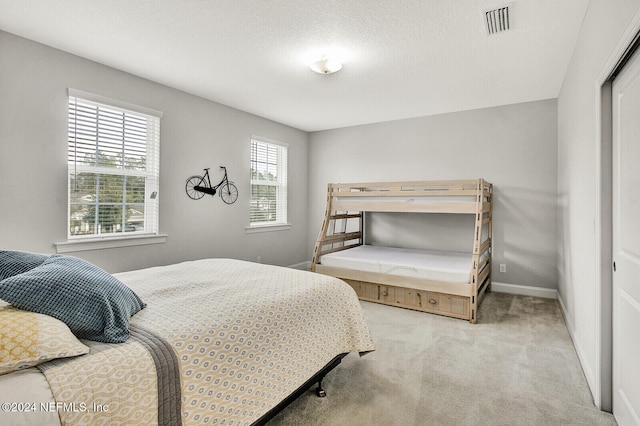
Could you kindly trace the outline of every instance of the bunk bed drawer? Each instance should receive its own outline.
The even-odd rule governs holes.
[[[441,292],[439,299],[439,311],[444,312],[451,314],[459,315],[467,318],[469,314],[469,298],[462,297],[453,295],[443,294]]]
[[[470,314],[469,309],[469,297],[460,296],[443,293],[424,291],[408,288],[347,279],[343,279],[353,288],[358,296],[361,300],[385,304],[416,310],[433,313],[437,313],[464,319],[468,319]]]

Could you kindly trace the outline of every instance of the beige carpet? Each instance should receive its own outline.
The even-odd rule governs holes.
[[[361,302],[378,350],[361,358],[352,353],[322,382],[328,397],[319,399],[312,388],[272,420],[269,425],[543,425],[615,425],[614,417],[595,408],[574,348],[555,300],[490,292],[479,309],[478,324],[472,325],[466,321],[365,302]]]

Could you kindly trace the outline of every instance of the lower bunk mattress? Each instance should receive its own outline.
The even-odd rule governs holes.
[[[389,274],[441,281],[464,283],[470,283],[473,272],[473,255],[469,253],[391,247],[368,245],[363,245],[356,247],[323,255],[320,259],[320,263],[325,266],[363,271]]]

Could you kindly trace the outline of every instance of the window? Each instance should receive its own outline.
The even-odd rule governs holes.
[[[159,134],[161,113],[143,108],[105,99],[86,93],[69,89],[68,116],[68,240],[93,238],[156,235],[158,231]]]
[[[287,225],[287,145],[279,142],[253,137],[251,141],[250,169],[251,173],[250,179],[251,183],[250,210],[250,227],[257,227],[283,225]]]

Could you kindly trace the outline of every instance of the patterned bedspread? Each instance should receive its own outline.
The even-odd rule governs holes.
[[[205,424],[250,425],[288,396],[338,354],[355,351],[365,353],[374,349],[357,297],[349,285],[332,277],[285,268],[226,259],[209,259],[118,274],[117,278],[129,286],[147,303],[147,307],[131,318],[131,338],[124,344],[110,344],[82,341],[91,347],[90,355],[44,364],[42,369],[51,386],[58,404],[71,404],[58,411],[63,425],[138,424]]]

